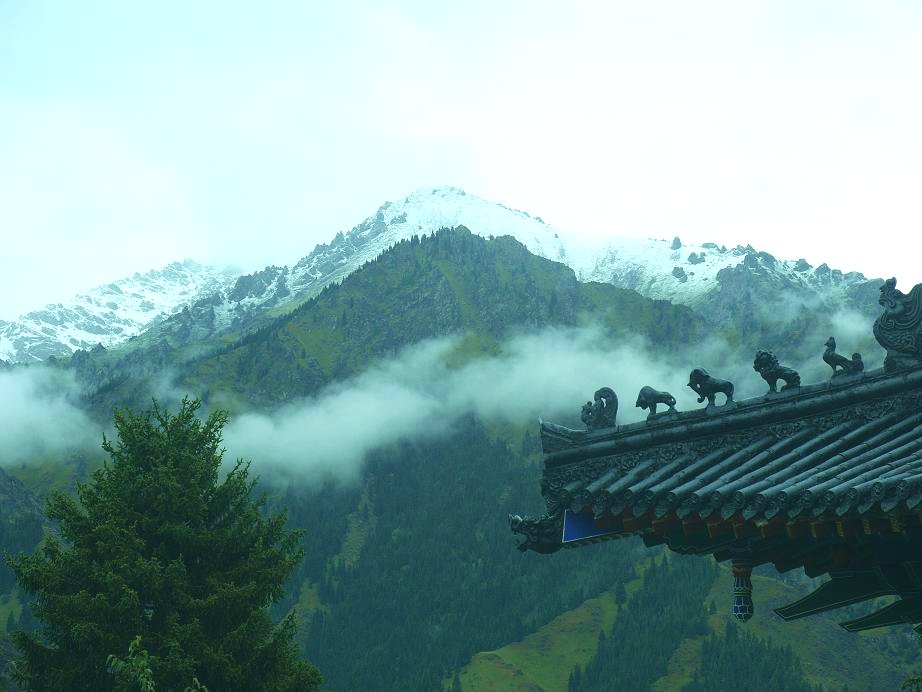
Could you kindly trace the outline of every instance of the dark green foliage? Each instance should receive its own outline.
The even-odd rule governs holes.
[[[40,506],[30,492],[19,482],[9,476],[4,470],[0,468],[0,594],[7,593],[15,586],[15,579],[2,556],[7,554],[33,550],[41,538],[42,534],[43,521],[40,511]]]
[[[571,673],[568,680],[568,690],[577,690],[582,688],[582,668],[577,665]]]
[[[920,692],[922,689],[922,677],[918,676],[914,676],[906,679],[902,684],[900,690],[906,690],[910,692]]]
[[[11,659],[13,655],[13,647],[10,641],[4,638],[0,638],[0,661]],[[5,671],[0,670],[0,692],[9,692],[14,689],[8,675]]]
[[[705,634],[708,630],[703,602],[717,575],[717,565],[711,560],[695,557],[677,556],[667,560],[654,560],[644,575],[643,587],[619,612],[615,628],[608,637],[601,637],[597,654],[577,676],[571,678],[569,689],[573,692],[604,692],[610,690],[644,690],[665,673],[669,659],[682,639]]]
[[[24,551],[31,551],[38,543],[42,535],[42,520],[40,515],[31,512],[13,516],[8,520],[0,513],[0,552],[5,553],[16,553]],[[15,584],[15,578],[4,561],[0,559],[0,593],[9,592]]]
[[[149,653],[141,647],[141,638],[139,634],[129,645],[127,659],[122,659],[111,653],[107,658],[107,669],[115,678],[117,688],[133,689],[138,688],[140,692],[154,692],[155,686]]]
[[[771,690],[775,692],[812,692],[819,690],[805,680],[801,663],[788,647],[779,647],[757,637],[729,619],[724,636],[710,635],[704,641],[701,653],[701,664],[695,673],[692,682],[685,686],[684,692],[709,692],[713,690]]]
[[[38,629],[40,625],[40,622],[33,612],[32,608],[30,603],[24,603],[23,608],[17,623],[16,629],[24,630],[26,632],[32,632]],[[12,631],[8,629],[7,631],[8,635]]]
[[[18,631],[12,636],[20,655],[14,675],[26,688],[45,690],[113,689],[115,678],[105,667],[109,654],[124,655],[131,641],[140,633],[158,689],[183,689],[196,677],[213,690],[304,690],[319,686],[317,670],[298,658],[294,643],[295,623],[290,617],[276,627],[266,608],[281,597],[285,580],[301,559],[300,533],[287,529],[285,514],[264,517],[260,510],[265,500],[252,498],[253,480],[248,479],[248,464],[240,460],[221,481],[221,430],[227,419],[224,412],[215,413],[202,423],[196,416],[199,402],[184,400],[176,416],[157,409],[140,416],[126,410],[115,415],[118,442],[103,441],[111,460],[78,487],[78,500],[60,493],[50,496],[46,515],[60,525],[60,536],[48,535],[35,554],[14,556],[8,560],[21,586],[36,596],[32,608],[42,624],[36,633]]]

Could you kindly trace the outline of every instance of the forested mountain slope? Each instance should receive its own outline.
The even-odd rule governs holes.
[[[223,347],[207,341],[196,344],[200,355],[165,338],[144,349],[81,352],[68,365],[77,375],[97,409],[104,411],[117,403],[143,405],[149,398],[153,383],[169,372],[174,388],[237,408],[251,406],[268,407],[316,392],[328,383],[360,372],[378,359],[392,357],[401,349],[424,340],[454,335],[461,337],[468,357],[493,352],[504,338],[550,326],[594,326],[615,344],[619,335],[647,337],[667,345],[696,342],[706,329],[692,310],[663,301],[651,301],[634,292],[605,284],[581,283],[567,266],[535,256],[510,236],[487,240],[462,227],[404,241],[292,312],[277,318],[261,329]]]

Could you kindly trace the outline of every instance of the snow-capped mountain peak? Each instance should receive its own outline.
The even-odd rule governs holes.
[[[233,272],[199,264],[191,260],[172,263],[161,269],[133,275],[93,289],[66,302],[46,305],[43,309],[29,312],[10,322],[0,321],[0,359],[15,362],[32,362],[46,359],[51,356],[68,356],[78,349],[90,348],[100,344],[108,348],[144,331],[171,314],[205,296],[227,288],[237,277]]]
[[[395,243],[419,235],[431,233],[441,228],[463,225],[478,235],[513,235],[532,252],[541,256],[564,262],[569,259],[561,230],[545,223],[542,219],[469,194],[456,187],[430,187],[417,190],[396,203],[386,202],[372,215],[347,233],[338,233],[329,244],[320,244],[292,267],[292,286],[302,290],[320,288],[331,280],[337,280],[375,257]]]

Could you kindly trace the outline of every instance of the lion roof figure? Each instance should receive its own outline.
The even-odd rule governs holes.
[[[708,372],[702,368],[697,368],[692,370],[689,376],[689,381],[687,385],[698,395],[698,403],[708,400],[708,406],[715,406],[716,393],[723,393],[726,398],[725,405],[733,402],[733,396],[734,386],[731,382],[710,376]]]
[[[640,391],[635,406],[645,410],[650,409],[649,417],[656,415],[656,408],[658,404],[663,404],[669,406],[669,412],[676,412],[675,406],[677,401],[669,392],[659,391],[649,386],[643,386]]]
[[[753,369],[757,371],[768,384],[770,393],[777,392],[777,382],[779,379],[784,380],[785,384],[782,388],[783,391],[793,387],[799,387],[801,383],[799,373],[788,367],[780,365],[778,359],[769,351],[760,350],[756,353],[753,365]]]

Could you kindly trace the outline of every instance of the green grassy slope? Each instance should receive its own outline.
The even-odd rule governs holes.
[[[805,681],[810,685],[829,690],[873,691],[899,688],[902,681],[911,675],[922,673],[922,663],[913,647],[918,648],[909,628],[880,630],[858,635],[845,632],[837,623],[844,618],[842,614],[833,613],[786,623],[773,613],[772,609],[796,600],[810,590],[804,585],[796,587],[771,576],[754,575],[753,582],[757,612],[753,619],[739,627],[776,647],[788,647],[799,661]],[[555,618],[522,639],[491,651],[480,652],[458,671],[464,692],[496,689],[566,691],[569,674],[576,665],[585,666],[596,653],[598,633],[604,630],[608,636],[619,625],[612,592],[606,592]],[[677,692],[691,683],[702,662],[702,651],[709,633],[703,632],[679,641],[670,658],[666,670],[649,688],[657,692]],[[705,602],[714,603],[717,611],[707,616],[708,632],[722,638],[731,619],[728,613],[732,583],[730,569],[722,565]],[[636,579],[627,586],[631,596],[643,587],[642,579]],[[617,550],[621,543],[613,542],[606,544],[608,550]]]
[[[462,690],[496,690],[525,691],[530,690],[565,691],[571,672],[578,666],[584,667],[597,653],[600,633],[610,634],[617,621],[619,607],[612,591],[607,591],[596,597],[588,599],[578,607],[562,614],[523,639],[492,651],[478,653],[457,673]],[[637,563],[638,577],[625,583],[625,593],[629,598],[642,588],[643,574],[650,560]],[[450,677],[443,684],[449,690],[455,679]]]

